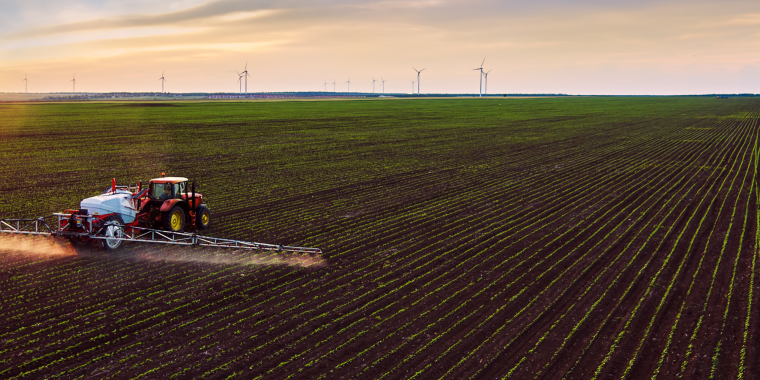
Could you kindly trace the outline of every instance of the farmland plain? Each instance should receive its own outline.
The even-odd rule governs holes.
[[[77,206],[78,200],[101,192],[114,176],[121,185],[157,177],[163,171],[195,180],[213,212],[212,236],[322,248],[321,257],[128,245],[121,253],[107,254],[88,247],[26,246],[19,240],[0,241],[0,378],[347,378],[397,379],[534,378],[760,378],[760,279],[758,275],[758,141],[760,134],[760,99],[666,98],[604,98],[238,102],[0,104],[0,217],[34,217]]]

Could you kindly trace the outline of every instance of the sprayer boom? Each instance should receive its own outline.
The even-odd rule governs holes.
[[[31,235],[40,235],[49,236],[56,235],[56,231],[51,229],[44,218],[40,217],[41,218],[13,219],[0,219],[0,232],[5,233],[9,233]]]
[[[296,253],[321,254],[323,252],[318,248],[299,247],[217,238],[186,232],[176,232],[116,224],[98,224],[94,216],[63,213],[55,213],[51,215],[58,218],[57,228],[51,228],[45,218],[13,219],[0,219],[0,233],[62,237],[84,241],[93,240],[101,240],[109,245],[118,247],[123,241],[132,242],[166,244],[256,250],[282,251]]]

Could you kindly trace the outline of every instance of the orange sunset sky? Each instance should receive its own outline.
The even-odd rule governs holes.
[[[71,78],[76,74],[78,92],[161,91],[158,79],[165,70],[167,92],[238,92],[237,74],[248,61],[249,91],[321,91],[329,81],[328,90],[346,91],[346,80],[351,79],[351,91],[372,92],[372,78],[385,81],[385,92],[409,92],[416,75],[411,67],[426,68],[421,77],[421,93],[478,93],[479,75],[474,69],[486,58],[484,68],[490,72],[488,93],[649,94],[760,93],[760,1],[609,1],[368,0],[252,1],[230,0],[104,0],[0,0],[0,92],[24,92],[23,78],[27,74],[29,92],[71,92]]]

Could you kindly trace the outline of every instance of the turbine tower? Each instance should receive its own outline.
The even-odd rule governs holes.
[[[334,85],[334,91],[332,92],[336,92],[336,81],[338,80],[334,79],[334,82],[331,83]]]
[[[485,59],[485,57],[479,68],[473,69],[473,71],[480,71],[480,87],[479,92],[481,98],[482,96],[483,78],[483,66]]]
[[[381,76],[382,89],[383,95],[384,93],[384,85],[385,81]]]
[[[411,80],[412,85],[412,89],[411,94],[414,94],[414,87],[415,81],[413,80]]]
[[[490,70],[484,73],[485,79],[485,88],[484,92],[487,96],[487,79],[488,73],[489,73],[493,70]]]
[[[27,76],[25,73],[25,78],[22,80],[25,81],[25,93],[28,93],[28,81]]]
[[[244,70],[241,74],[240,72],[239,75],[243,75],[245,78],[245,92],[247,95],[247,79],[249,76],[248,72],[247,71],[247,62],[246,62]]]
[[[413,67],[413,68],[417,73],[417,86],[418,96],[420,93],[420,73],[426,69],[424,68],[421,70],[417,70],[417,69]]]
[[[76,92],[75,90],[76,78],[75,80],[75,75],[74,73],[73,79],[71,81],[73,84],[73,90],[74,94]]]
[[[242,93],[242,78],[245,76],[242,73],[238,72],[237,72],[239,84],[239,92]]]
[[[347,82],[346,81],[347,85],[348,91],[346,91],[350,93],[350,76]]]
[[[324,84],[324,92],[327,92],[326,88],[327,84],[329,83],[323,80]]]
[[[162,81],[162,93],[165,93],[164,88],[165,76],[164,78],[164,73],[162,70],[162,75],[158,80]]]
[[[375,81],[374,77],[372,77],[372,85],[373,91],[371,92],[375,93],[375,85],[376,79]]]

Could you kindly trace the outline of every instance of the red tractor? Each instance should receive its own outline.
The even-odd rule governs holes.
[[[198,230],[208,228],[210,224],[210,210],[203,202],[203,195],[195,192],[194,182],[191,187],[185,177],[163,177],[149,181],[149,188],[138,192],[138,203],[137,207],[139,211],[136,217],[138,226],[161,229],[180,233],[188,227],[194,227]]]

